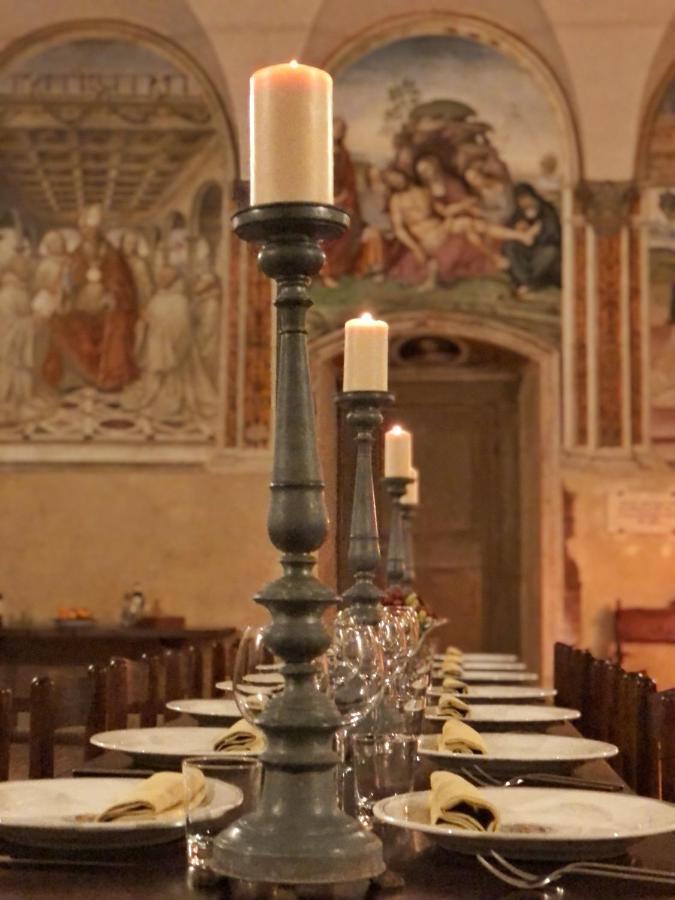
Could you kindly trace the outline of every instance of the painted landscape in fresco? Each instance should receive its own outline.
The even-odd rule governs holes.
[[[221,281],[219,273],[223,169],[214,114],[197,80],[150,50],[120,39],[70,40],[37,53],[0,73],[0,442],[79,444],[205,444],[214,440],[219,403],[218,388]]]
[[[667,447],[671,454],[675,446],[675,78],[666,89],[656,118],[650,139],[648,165],[648,177],[653,186],[648,190],[647,205],[650,276],[650,354],[651,438],[655,445]]]
[[[352,223],[349,233],[329,247],[321,286],[314,291],[318,306],[312,320],[317,331],[338,325],[352,310],[366,305],[381,311],[438,306],[520,321],[526,327],[555,330],[559,315],[561,276],[561,231],[559,210],[561,182],[560,137],[551,104],[528,73],[496,50],[463,37],[434,35],[401,39],[370,52],[335,75],[335,202],[350,212]]]

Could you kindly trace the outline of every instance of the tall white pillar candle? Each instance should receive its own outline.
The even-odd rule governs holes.
[[[397,477],[408,478],[410,474],[412,455],[412,442],[411,433],[396,425],[385,433],[385,477]]]
[[[406,491],[401,502],[410,506],[417,506],[419,503],[419,472],[417,468],[413,467],[410,470],[409,477],[413,479],[406,487]]]
[[[251,205],[279,202],[300,201],[333,204],[332,80],[329,74],[319,69],[294,62],[267,67],[254,72],[250,84],[250,147]]]
[[[388,324],[380,320],[374,320],[370,313],[365,313],[359,318],[348,320],[345,325],[345,335],[343,391],[386,391],[388,384]]]

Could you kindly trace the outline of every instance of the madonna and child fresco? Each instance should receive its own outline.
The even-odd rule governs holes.
[[[335,202],[350,212],[352,226],[344,237],[328,247],[321,289],[316,291],[315,328],[331,327],[352,308],[367,302],[380,312],[417,306],[436,306],[519,319],[527,328],[558,320],[561,278],[560,173],[558,128],[549,101],[524,69],[494,49],[466,38],[432,35],[402,39],[372,51],[335,75]]]

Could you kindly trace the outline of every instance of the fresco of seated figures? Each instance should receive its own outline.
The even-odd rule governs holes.
[[[228,175],[228,162],[213,103],[195,77],[155,51],[124,39],[66,39],[10,62],[0,76],[0,444],[80,446],[99,443],[120,448],[207,445],[215,442],[219,394],[223,185]]]
[[[424,35],[401,38],[372,50],[335,71],[335,202],[351,214],[351,227],[344,237],[329,247],[321,285],[313,292],[317,305],[311,319],[316,334],[333,329],[357,309],[369,307],[381,314],[417,308],[443,308],[502,319],[557,339],[560,308],[562,256],[560,206],[567,165],[553,102],[525,68],[493,47],[459,35]]]

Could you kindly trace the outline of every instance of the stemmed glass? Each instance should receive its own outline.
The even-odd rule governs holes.
[[[279,670],[282,664],[275,661],[273,655],[264,641],[264,627],[249,626],[245,630],[241,638],[235,659],[232,679],[234,697],[242,716],[254,724],[258,716],[275,693],[283,689],[284,679]]]

